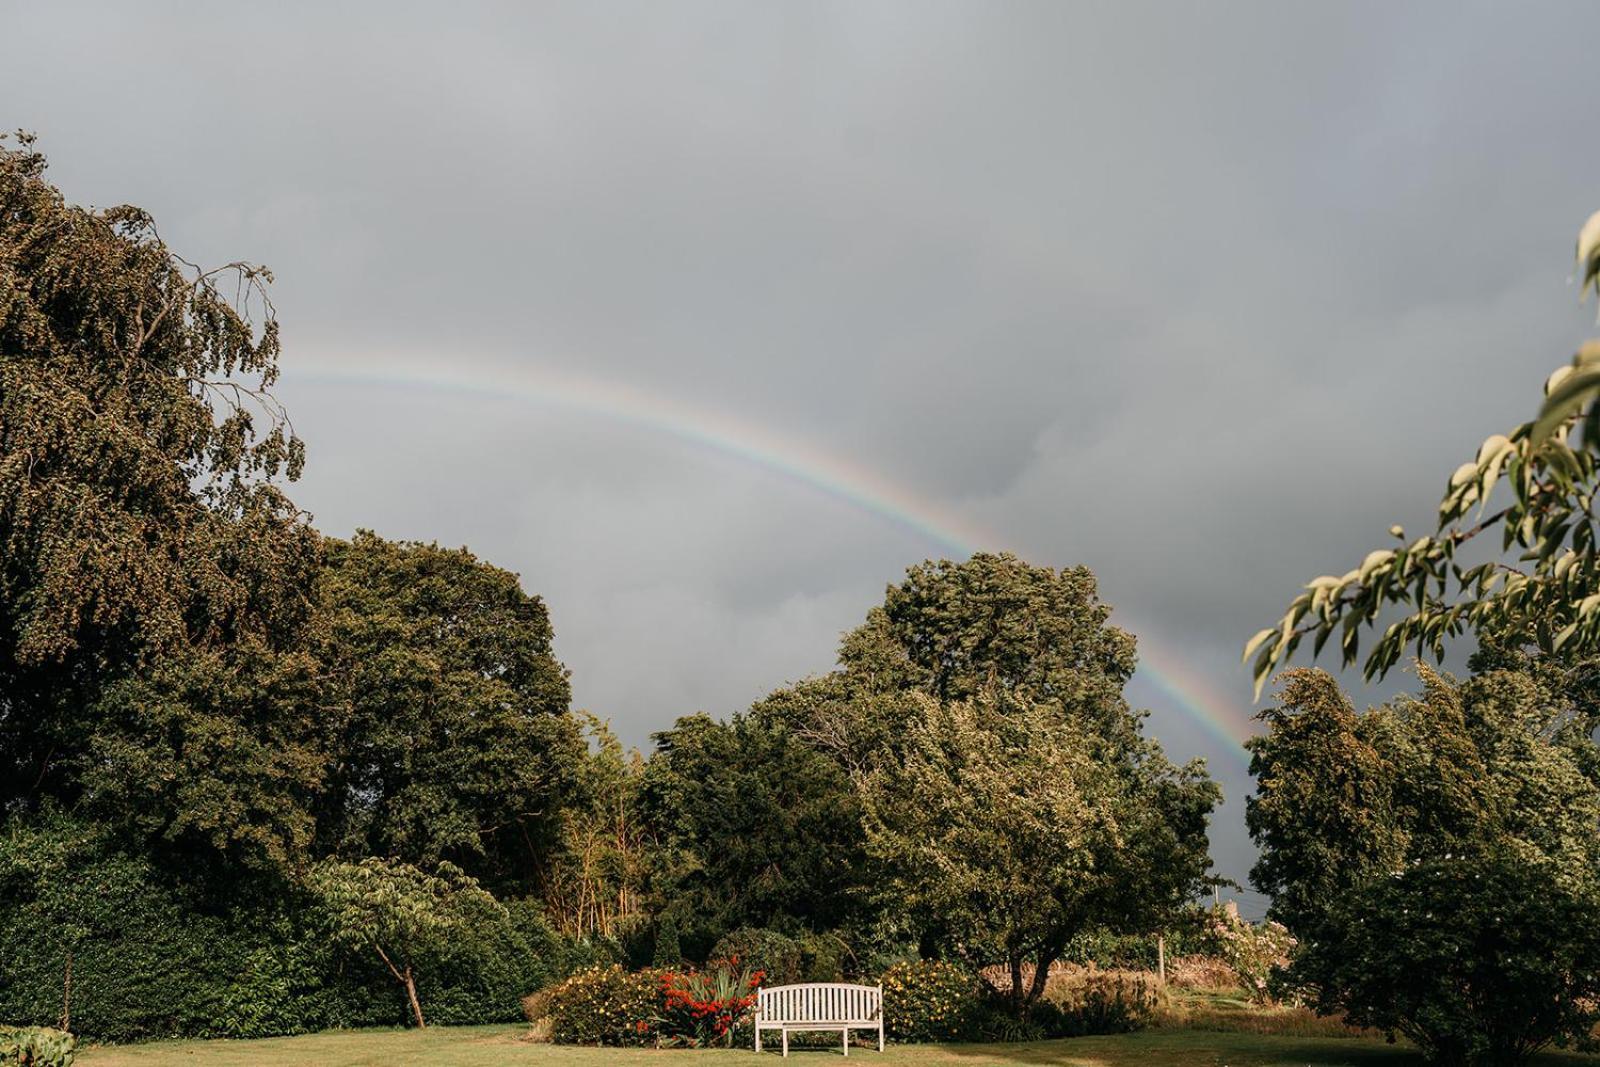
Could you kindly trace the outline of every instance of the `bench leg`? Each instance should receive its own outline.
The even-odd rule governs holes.
[[[842,1030],[843,1040],[843,1055],[848,1058],[850,1044],[849,1039],[849,1031],[847,1027]]]
[[[755,1052],[760,1053],[761,1051],[761,1030],[759,1026],[756,1026],[754,1030],[754,1040]]]
[[[786,1027],[782,1031],[782,1052],[783,1058],[787,1058],[789,1053],[788,1046],[788,1031]]]
[[[879,1041],[878,1046],[880,1052],[885,1051],[884,1032],[884,1027],[881,1021],[878,1026]]]

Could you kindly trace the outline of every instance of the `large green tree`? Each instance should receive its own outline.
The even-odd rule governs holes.
[[[205,839],[259,858],[291,856],[305,841],[307,707],[277,694],[302,665],[291,663],[309,613],[317,538],[276,484],[299,473],[304,451],[270,390],[276,378],[279,343],[263,269],[240,262],[205,271],[168,249],[149,215],[133,206],[94,210],[73,206],[44,177],[45,162],[25,136],[0,146],[0,805],[35,808],[46,798],[94,803],[102,814],[159,826],[174,840]],[[173,784],[198,773],[207,778],[203,790]]]
[[[739,927],[786,927],[795,932],[830,930],[851,922],[862,909],[861,885],[864,862],[858,803],[849,777],[838,764],[793,736],[782,724],[756,712],[721,723],[703,714],[679,719],[672,729],[656,735],[657,749],[646,768],[643,785],[644,808],[662,848],[653,891],[660,905],[673,911],[687,948],[702,953],[722,934]]]
[[[478,560],[470,551],[391,541],[363,531],[348,542],[330,540],[317,588],[316,656],[324,681],[327,766],[319,822],[323,850],[342,856],[380,855],[425,865],[449,858],[496,887],[529,886],[556,846],[562,807],[574,783],[584,751],[577,722],[568,714],[569,689],[565,670],[554,657],[548,612],[541,599],[523,591],[516,575]]]
[[[930,562],[915,566],[841,643],[837,670],[775,692],[729,724],[694,716],[663,736],[647,775],[652,821],[680,861],[676,878],[693,916],[716,914],[721,925],[790,925],[817,931],[846,925],[858,939],[918,937],[930,951],[960,951],[988,963],[1055,958],[1064,939],[1095,920],[1117,925],[1154,925],[1158,914],[1197,888],[1206,868],[1205,823],[1218,795],[1199,767],[1173,768],[1145,738],[1121,691],[1135,665],[1135,639],[1108,623],[1110,607],[1099,601],[1094,577],[1086,568],[1038,568],[1007,554],[979,554],[964,563]],[[941,926],[926,907],[909,903],[913,883],[928,900],[952,887],[914,882],[892,840],[912,841],[932,827],[896,821],[951,813],[955,801],[941,798],[932,810],[901,811],[885,799],[889,792],[936,791],[932,770],[916,784],[902,779],[906,768],[927,755],[930,709],[981,699],[1014,710],[1028,722],[1043,721],[1058,745],[1061,775],[1087,761],[1110,783],[1106,797],[1142,796],[1148,823],[1102,807],[1091,813],[1105,834],[1128,833],[1123,852],[1085,847],[1068,862],[1095,865],[1097,879],[1116,879],[1121,912],[1106,908],[1087,879],[1071,902],[1061,880],[1043,879],[1029,890],[1059,901],[1039,914],[1040,929],[1007,937]],[[1001,733],[1027,728],[995,724],[989,734],[972,728],[946,737],[950,759],[984,761]],[[1045,791],[1016,801],[1035,808],[1035,830],[1062,813]],[[869,852],[865,797],[871,794],[877,845]],[[963,812],[979,824],[986,819],[987,796]],[[1164,849],[1160,877],[1146,869],[1152,855]],[[905,893],[873,894],[886,877]],[[1031,833],[1020,823],[995,833]],[[1061,822],[1061,842],[1070,841],[1071,824]],[[1004,862],[995,854],[984,861],[997,870]],[[1019,838],[1013,859],[1028,848]]]
[[[1344,1012],[1354,1022],[1404,1034],[1442,1064],[1514,1064],[1548,1042],[1584,1040],[1600,1017],[1600,931],[1594,920],[1600,912],[1600,789],[1592,774],[1592,745],[1563,695],[1523,671],[1493,671],[1459,685],[1422,668],[1425,690],[1359,716],[1327,673],[1297,669],[1286,676],[1280,704],[1264,713],[1269,733],[1250,742],[1258,788],[1246,807],[1249,829],[1262,850],[1251,879],[1273,898],[1272,911],[1301,941],[1291,974],[1313,992],[1320,1010]]]
[[[869,773],[862,781],[868,849],[886,875],[878,890],[918,939],[979,968],[1003,965],[1011,977],[1004,990],[1019,1015],[1041,996],[1051,967],[1074,936],[1092,928],[1139,932],[1157,927],[1208,884],[1207,820],[1220,794],[1198,764],[1174,768],[1151,742],[1131,747],[1102,738],[1049,704],[1017,705],[1001,694],[983,693],[971,700],[942,701],[920,694],[897,756]]]
[[[906,580],[887,590],[884,602],[841,644],[840,667],[863,690],[916,690],[940,700],[966,700],[985,690],[1002,691],[1018,702],[1050,703],[1099,730],[1123,729],[1121,691],[1136,665],[1135,640],[1108,622],[1112,608],[1099,600],[1096,579],[1088,567],[1053,568],[1033,566],[1009,554],[977,553],[965,562],[931,561],[908,569]]]
[[[1400,526],[1391,527],[1392,547],[1374,549],[1347,573],[1313,578],[1275,626],[1260,631],[1244,647],[1258,688],[1310,638],[1314,655],[1334,640],[1346,667],[1361,661],[1362,633],[1382,626],[1362,665],[1367,678],[1382,676],[1405,656],[1408,648],[1441,660],[1450,640],[1469,632],[1498,645],[1578,661],[1600,653],[1600,537],[1594,508],[1600,481],[1600,338],[1582,343],[1571,363],[1548,376],[1543,403],[1535,418],[1485,440],[1473,459],[1464,463],[1448,478],[1435,532],[1411,539]],[[1600,212],[1581,228],[1577,249],[1581,296],[1600,291]]]

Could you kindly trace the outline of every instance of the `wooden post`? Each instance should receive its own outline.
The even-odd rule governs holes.
[[[1165,948],[1164,933],[1158,933],[1157,947],[1158,949],[1158,974],[1159,980],[1162,985],[1166,984],[1165,965]]]

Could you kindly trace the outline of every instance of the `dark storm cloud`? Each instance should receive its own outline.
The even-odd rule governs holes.
[[[533,6],[1,5],[0,121],[36,130],[73,199],[148,206],[173,245],[196,259],[256,258],[275,267],[287,345],[283,391],[313,452],[296,497],[334,534],[358,527],[472,546],[548,597],[578,701],[614,718],[632,741],[698,707],[727,713],[781,682],[828,667],[838,631],[853,625],[903,567],[941,548],[772,472],[620,422],[494,397],[332,384],[314,371],[423,359],[468,376],[511,362],[587,376],[739,417],[878,473],[1041,563],[1089,563],[1123,616],[1249,711],[1235,649],[1315,573],[1346,570],[1395,520],[1423,529],[1444,477],[1486,435],[1520,420],[1587,324],[1564,274],[1575,225],[1600,202],[1590,52],[1600,15],[1588,5],[726,4]],[[1238,766],[1152,685],[1135,686],[1175,755],[1208,754],[1234,799],[1249,788]],[[1242,876],[1246,852],[1233,803],[1217,836],[1225,871]]]

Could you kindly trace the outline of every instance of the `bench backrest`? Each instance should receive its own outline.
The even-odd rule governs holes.
[[[760,1021],[767,1022],[801,1023],[818,1022],[876,1022],[880,1016],[882,1005],[882,987],[835,983],[807,983],[759,989],[757,1009]]]

